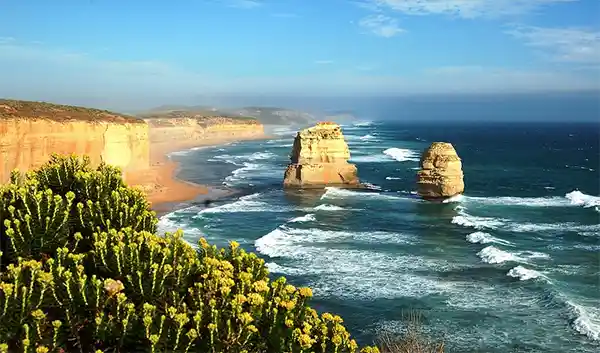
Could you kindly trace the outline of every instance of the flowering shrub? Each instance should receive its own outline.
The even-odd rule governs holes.
[[[196,250],[183,240],[181,231],[160,236],[155,234],[157,219],[141,192],[125,186],[117,168],[105,165],[92,169],[88,159],[55,155],[46,165],[23,176],[13,172],[11,181],[0,188],[0,243],[2,247],[0,271],[0,352],[240,352],[359,352],[357,344],[343,326],[341,317],[325,313],[320,315],[306,304],[312,295],[310,288],[297,288],[287,283],[284,277],[270,282],[264,262],[254,254],[245,252],[233,241],[227,249],[218,249],[201,239]],[[377,348],[365,347],[360,352],[375,353]]]

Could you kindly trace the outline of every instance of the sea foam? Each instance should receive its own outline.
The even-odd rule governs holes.
[[[394,148],[389,148],[385,150],[384,149],[383,153],[388,156],[400,162],[409,161],[420,161],[419,157],[417,153],[413,151],[408,149]]]
[[[479,231],[470,234],[466,236],[467,241],[474,243],[484,244],[493,243],[497,243],[505,245],[509,245],[513,244],[509,242],[508,241],[497,238],[488,233]]]
[[[519,265],[515,267],[508,271],[507,276],[517,278],[522,281],[524,281],[537,278],[539,277],[543,277],[543,276],[540,272],[530,269],[524,267]]]
[[[586,208],[600,206],[600,196],[593,196],[585,194],[577,190],[571,192],[566,194],[565,197],[574,205],[582,206]]]
[[[575,330],[581,334],[595,341],[600,341],[600,308],[588,307],[575,303],[572,301],[567,301],[567,305],[570,307],[573,318],[572,325]]]

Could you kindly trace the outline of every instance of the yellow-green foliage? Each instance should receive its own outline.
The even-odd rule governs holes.
[[[297,288],[287,283],[283,277],[271,282],[263,260],[243,250],[233,241],[227,249],[218,249],[201,238],[197,251],[183,240],[181,232],[155,235],[157,219],[141,192],[125,187],[118,169],[103,164],[94,170],[87,159],[80,160],[75,156],[53,156],[49,163],[23,177],[14,172],[10,183],[0,188],[0,243],[2,247],[0,274],[0,352],[249,352],[359,352],[357,345],[343,326],[341,318],[327,313],[320,315],[306,305],[313,292],[308,288]],[[379,352],[376,348],[366,347],[361,352]]]

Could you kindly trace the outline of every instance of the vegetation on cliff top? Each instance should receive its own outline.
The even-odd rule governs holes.
[[[235,116],[215,114],[214,112],[196,111],[178,111],[171,111],[158,113],[154,113],[139,115],[146,121],[153,126],[167,126],[174,125],[173,120],[176,119],[195,119],[199,125],[207,126],[212,125],[225,123],[248,124],[261,124],[256,118],[249,116]]]
[[[101,122],[123,123],[144,124],[143,120],[135,117],[98,109],[56,104],[43,102],[16,100],[0,99],[0,120],[9,119],[42,119],[62,122],[71,121],[78,121]]]
[[[312,293],[309,288],[296,288],[283,278],[271,281],[263,261],[254,254],[245,252],[233,241],[227,249],[218,249],[201,239],[196,250],[183,240],[181,232],[156,235],[157,219],[141,191],[125,186],[119,169],[105,165],[92,169],[87,158],[54,155],[47,164],[24,175],[14,172],[9,183],[0,188],[0,321],[0,352],[236,352],[358,352],[357,344],[343,326],[341,318],[327,313],[319,314],[307,305]],[[377,348],[365,347],[360,352],[378,352]]]

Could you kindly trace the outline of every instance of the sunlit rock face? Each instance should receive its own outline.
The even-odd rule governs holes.
[[[51,153],[88,155],[95,166],[102,161],[120,167],[123,171],[138,170],[149,167],[149,140],[148,125],[142,120],[100,110],[36,102],[0,100],[0,183],[8,180],[13,169],[24,171],[36,168],[48,161]]]
[[[425,199],[444,199],[464,193],[464,184],[462,166],[462,162],[452,144],[445,142],[433,142],[429,148],[423,152],[420,162],[420,169],[417,174],[417,191],[418,195]]]
[[[344,186],[358,186],[359,182],[356,165],[348,163],[350,156],[349,149],[339,125],[329,122],[323,122],[309,128],[299,131],[294,141],[291,156],[291,162],[285,171],[283,183],[285,187],[305,187]]]

